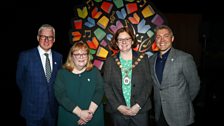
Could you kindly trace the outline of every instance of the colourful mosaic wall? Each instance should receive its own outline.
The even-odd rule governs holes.
[[[93,64],[101,70],[104,62],[107,57],[113,53],[116,53],[116,51],[111,49],[108,44],[112,38],[113,34],[120,28],[126,26],[132,28],[136,36],[138,42],[138,46],[135,50],[142,52],[147,52],[149,53],[157,50],[157,49],[154,43],[154,28],[159,25],[164,24],[167,22],[165,18],[154,6],[150,1],[146,0],[87,0],[84,5],[75,6],[74,11],[74,18],[72,19],[71,40],[72,44],[76,42],[81,41],[87,43],[91,51],[92,56]]]

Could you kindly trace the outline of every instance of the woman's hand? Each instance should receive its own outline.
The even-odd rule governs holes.
[[[86,122],[90,121],[92,119],[93,115],[89,110],[82,110],[79,117],[81,117],[79,118]]]
[[[118,111],[124,115],[129,115],[130,114],[129,110],[130,108],[126,106],[122,105],[120,105],[117,109]]]
[[[138,113],[141,108],[138,104],[133,105],[130,109],[130,116],[134,116]]]

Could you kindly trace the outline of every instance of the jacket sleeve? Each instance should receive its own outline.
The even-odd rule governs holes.
[[[28,60],[27,62],[28,59],[25,54],[26,53],[21,52],[23,53],[20,53],[19,58],[17,64],[16,77],[16,81],[18,86],[21,92],[24,88],[24,84],[26,75],[25,76],[26,72],[26,68],[27,64]]]
[[[95,70],[94,69],[95,73],[96,77],[95,77],[97,80],[96,87],[92,100],[94,102],[98,105],[101,103],[104,95],[103,82],[104,84],[102,76],[101,75],[101,74],[97,68],[94,68]]]
[[[192,102],[193,101],[197,95],[199,91],[200,87],[200,80],[198,75],[197,68],[192,56],[191,55],[187,55],[185,59],[184,57],[183,66],[183,72],[189,87],[189,91]]]

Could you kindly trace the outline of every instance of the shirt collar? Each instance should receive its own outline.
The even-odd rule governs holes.
[[[40,55],[44,55],[46,53],[48,53],[50,56],[51,54],[52,53],[50,48],[47,52],[43,50],[39,45],[37,48],[40,54]]]
[[[169,53],[171,49],[171,47],[168,51],[161,56],[160,57],[160,52],[157,53],[157,57],[161,59],[165,59],[164,58],[166,59],[167,58]]]

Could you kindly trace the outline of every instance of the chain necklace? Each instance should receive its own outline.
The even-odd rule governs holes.
[[[121,64],[120,60],[118,59],[120,58],[117,58],[115,59],[116,63],[121,70],[124,71],[125,75],[125,76],[123,80],[124,84],[126,85],[130,84],[131,79],[128,75],[129,71],[130,71],[136,67],[139,63],[143,57],[144,55],[144,53],[142,53],[137,59],[134,63],[133,61],[132,67],[130,67],[130,68],[125,70]]]
[[[127,61],[128,62],[127,63],[123,63],[126,62],[126,61],[124,61],[123,59],[121,60],[120,61],[122,65],[122,69],[121,67],[122,74],[124,74],[123,81],[125,85],[129,85],[131,81],[130,76],[132,75],[128,74],[132,72],[132,63],[131,63],[133,61],[131,60]],[[129,65],[129,67],[127,66],[125,65]],[[129,61],[130,61],[131,61],[130,63]]]

